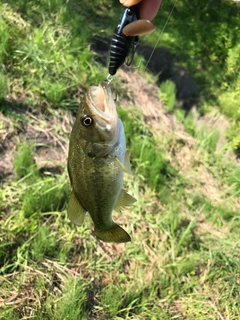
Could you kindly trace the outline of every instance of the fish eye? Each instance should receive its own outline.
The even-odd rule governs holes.
[[[86,115],[84,115],[81,120],[81,122],[84,127],[88,127],[92,125],[93,121],[93,120],[90,116]]]

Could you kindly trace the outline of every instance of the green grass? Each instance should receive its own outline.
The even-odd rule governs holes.
[[[164,81],[160,86],[160,96],[161,100],[164,104],[166,107],[167,111],[171,112],[172,110],[173,112],[176,102],[176,87],[175,83],[170,80],[166,80],[168,81]]]
[[[63,5],[62,0],[54,1],[44,1],[30,2],[26,7],[25,2],[20,0],[1,5],[1,22],[3,26],[0,35],[2,48],[0,57],[10,73],[10,89],[12,93],[20,96],[24,94],[25,98],[25,103],[30,103],[36,105],[39,99],[48,105],[62,107],[68,105],[68,100],[77,90],[79,86],[85,87],[88,83],[98,82],[101,76],[101,72],[94,62],[94,55],[89,51],[88,42],[92,34],[91,29],[86,22],[86,18],[78,13],[76,9],[69,6]],[[5,91],[4,86],[1,86],[4,93]],[[68,19],[68,25],[65,21]],[[3,75],[1,79],[3,82]]]
[[[17,153],[15,154],[13,162],[14,168],[15,173],[16,173],[18,178],[22,178],[28,174],[34,173],[33,172],[34,159],[33,156],[34,152],[33,148],[34,148],[33,144],[24,143],[20,145]]]
[[[93,236],[91,219],[87,216],[82,227],[74,226],[67,217],[66,208],[70,193],[70,187],[66,167],[66,150],[70,132],[80,98],[90,83],[97,84],[108,71],[95,62],[95,56],[89,49],[89,42],[92,35],[106,32],[111,35],[121,7],[118,3],[106,1],[96,2],[80,1],[65,2],[58,0],[34,1],[13,0],[0,5],[0,58],[1,62],[0,83],[0,114],[1,157],[8,149],[12,165],[12,175],[1,178],[0,201],[0,315],[1,320],[36,319],[40,320],[121,319],[163,320],[178,319],[238,319],[240,299],[239,281],[240,267],[239,251],[240,211],[240,171],[236,161],[227,157],[228,145],[216,152],[219,133],[215,127],[211,130],[197,129],[192,115],[185,116],[184,111],[175,107],[174,86],[170,83],[161,86],[162,92],[166,94],[164,116],[174,118],[179,128],[173,133],[164,130],[164,118],[159,123],[163,133],[153,135],[151,126],[146,124],[145,118],[138,108],[118,108],[119,117],[123,120],[134,176],[125,178],[125,188],[138,199],[134,205],[119,215],[114,212],[114,217],[131,235],[132,239],[130,243],[118,245],[101,243]],[[124,96],[128,105],[128,97],[117,77],[114,81],[121,106]],[[63,155],[64,160],[57,160],[55,153]],[[55,158],[50,157],[52,151]]]

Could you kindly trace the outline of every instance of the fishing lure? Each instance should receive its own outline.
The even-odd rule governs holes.
[[[109,77],[115,75],[119,67],[125,62],[129,66],[132,62],[136,49],[139,39],[139,35],[145,34],[151,32],[155,30],[155,26],[148,20],[138,20],[138,11],[137,6],[133,6],[128,8],[124,9],[120,17],[118,24],[115,28],[110,47]],[[131,50],[131,56],[128,55]]]

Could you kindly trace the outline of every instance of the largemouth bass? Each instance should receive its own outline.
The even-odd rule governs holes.
[[[132,196],[126,193],[123,189],[123,176],[124,172],[131,173],[130,164],[126,151],[126,145],[123,125],[121,121],[118,117],[114,100],[112,96],[110,84],[104,82],[98,86],[91,86],[86,97],[81,104],[78,111],[77,117],[72,130],[70,138],[68,162],[68,171],[72,187],[72,191],[68,207],[68,215],[70,220],[78,225],[82,224],[87,211],[93,219],[95,235],[101,240],[107,242],[127,242],[131,240],[129,234],[117,224],[112,221],[112,210],[119,211],[122,206],[126,205],[130,205],[136,201]]]

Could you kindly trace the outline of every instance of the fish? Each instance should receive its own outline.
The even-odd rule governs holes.
[[[94,224],[94,232],[97,238],[105,242],[109,242],[122,243],[132,241],[130,235],[121,227],[112,220],[112,214],[113,210],[119,212],[123,206],[131,205],[137,200],[123,189],[123,181],[124,173],[132,174],[129,157],[126,151],[126,144],[123,124],[118,116],[114,99],[112,94],[110,82],[105,81],[96,86],[90,86],[85,98],[82,101],[79,107],[77,116],[71,132],[69,143],[68,165],[68,171],[72,189],[68,206],[67,211],[69,219],[77,225],[82,225],[86,214],[88,212]]]

